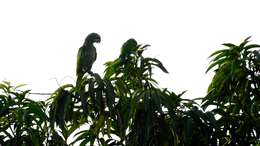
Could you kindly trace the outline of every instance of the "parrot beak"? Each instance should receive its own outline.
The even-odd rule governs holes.
[[[96,39],[95,42],[100,43],[101,41],[101,39]]]

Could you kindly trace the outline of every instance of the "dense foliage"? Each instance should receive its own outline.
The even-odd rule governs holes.
[[[133,39],[128,40],[121,48],[121,54],[116,60],[105,63],[106,67],[104,78],[97,74],[89,75],[85,75],[78,85],[67,84],[60,87],[45,101],[33,101],[28,98],[29,90],[21,91],[18,86],[13,86],[8,82],[2,82],[0,85],[0,145],[14,146],[12,145],[37,146],[45,145],[50,146],[82,145],[119,146],[157,146],[222,145],[260,145],[260,82],[260,45],[249,43],[249,37],[239,45],[229,44],[222,44],[227,48],[214,52],[210,57],[212,60],[207,71],[214,69],[215,74],[209,87],[206,97],[192,100],[182,99],[181,97],[185,92],[178,94],[168,90],[160,88],[153,76],[153,72],[154,68],[159,68],[165,73],[169,73],[160,61],[154,58],[146,57],[142,54],[150,45],[138,45]]]

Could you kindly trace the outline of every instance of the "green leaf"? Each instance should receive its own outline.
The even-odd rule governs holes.
[[[260,48],[260,45],[256,44],[251,44],[244,47],[244,48],[246,51],[250,49],[256,48]]]
[[[250,36],[246,38],[239,46],[240,48],[244,48],[244,46],[248,43],[250,38],[252,37]]]
[[[114,109],[113,108],[113,104],[115,103],[115,99],[116,95],[114,91],[114,88],[110,81],[105,81],[106,83],[106,96],[107,100],[105,101],[107,101],[107,105],[110,110]]]
[[[216,55],[221,53],[225,53],[225,54],[229,52],[231,50],[227,49],[224,49],[216,51],[209,56],[209,58],[210,58]]]
[[[210,64],[210,65],[206,71],[206,73],[210,70],[217,65],[219,65],[219,66],[223,64],[230,59],[226,58],[222,58],[224,59],[220,59]]]
[[[154,58],[145,58],[144,61],[147,62],[151,63],[151,64],[156,66],[160,68],[163,72],[168,73],[169,73],[163,65],[158,59]]]
[[[225,43],[221,45],[226,46],[228,47],[231,48],[237,47],[237,46],[231,43]]]

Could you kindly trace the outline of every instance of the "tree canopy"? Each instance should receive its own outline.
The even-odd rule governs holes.
[[[215,52],[210,55],[211,61],[207,71],[214,70],[214,76],[208,88],[207,94],[204,98],[182,99],[184,92],[178,93],[161,88],[153,77],[154,69],[159,68],[163,73],[168,73],[167,69],[158,59],[144,56],[144,52],[150,46],[138,44],[136,40],[132,39],[127,40],[122,46],[120,56],[114,60],[107,62],[103,77],[93,71],[93,75],[88,74],[82,77],[78,84],[66,84],[58,88],[45,101],[35,101],[28,98],[31,90],[19,90],[20,86],[14,86],[9,82],[3,81],[0,85],[0,145],[14,146],[12,145],[37,146],[45,145],[49,146],[86,145],[113,146],[173,146],[206,145],[211,146],[260,145],[260,49],[260,45],[250,43],[247,37],[240,45],[228,43],[223,44],[224,48]],[[69,141],[70,136],[73,140]]]

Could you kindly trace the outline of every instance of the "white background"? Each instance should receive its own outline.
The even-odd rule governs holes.
[[[78,49],[83,43],[86,36],[92,32],[96,32],[100,34],[102,38],[101,43],[96,45],[98,57],[93,67],[93,71],[102,74],[104,70],[104,62],[115,59],[119,54],[121,45],[129,38],[135,38],[140,44],[151,44],[150,50],[146,51],[146,55],[157,58],[163,62],[171,74],[165,74],[157,69],[155,76],[160,83],[160,87],[167,88],[177,93],[187,90],[189,91],[183,96],[186,98],[193,98],[204,96],[213,73],[204,74],[209,62],[208,56],[214,51],[222,48],[221,44],[228,42],[237,44],[250,35],[254,43],[260,43],[260,2],[252,0],[176,0],[141,0],[108,0],[98,1],[46,0],[42,1],[32,0],[11,0],[0,2],[0,80],[7,80],[17,84],[24,83],[28,84],[27,88],[31,89],[35,92],[52,92],[59,86],[55,80],[55,77],[60,84],[73,83],[75,79],[76,57]]]

